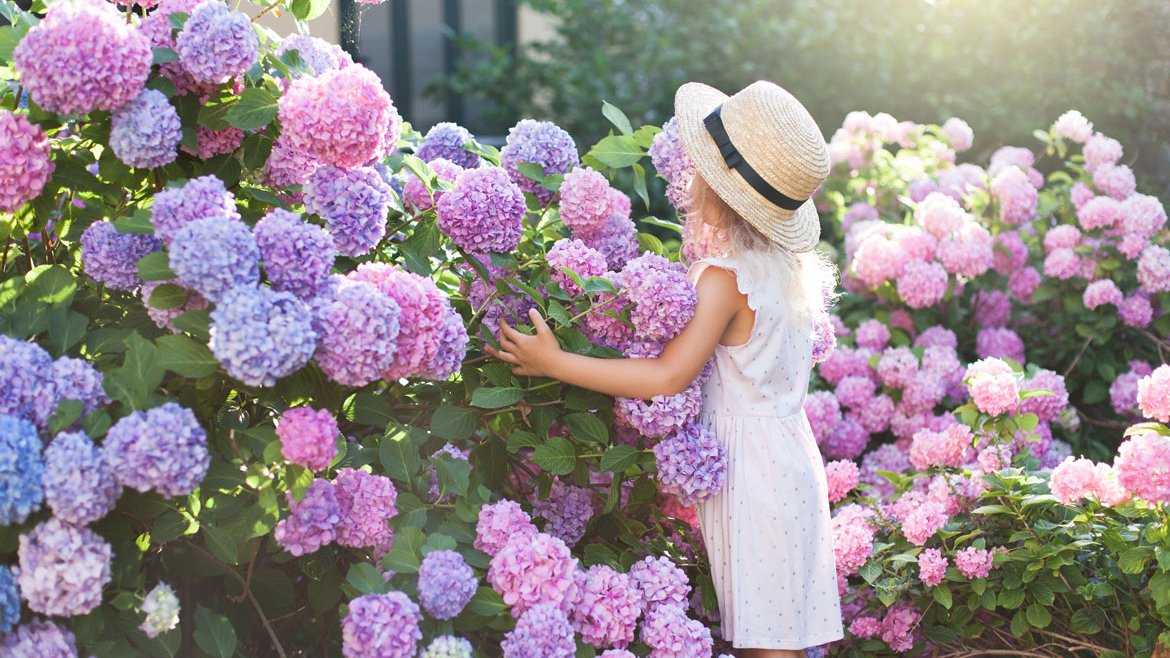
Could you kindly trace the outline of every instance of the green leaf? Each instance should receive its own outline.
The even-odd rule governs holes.
[[[642,149],[633,137],[625,135],[611,135],[601,140],[591,149],[587,155],[592,157],[606,166],[618,169],[631,166],[642,158],[644,153]]]
[[[84,405],[81,401],[73,399],[64,399],[58,405],[56,409],[49,419],[47,428],[50,435],[54,435],[75,423],[81,415],[84,410]]]
[[[188,333],[200,340],[209,340],[209,331],[211,322],[209,309],[194,311],[186,311],[177,316],[172,322],[175,327],[180,330]]]
[[[935,601],[947,609],[951,609],[953,603],[951,590],[945,585],[940,584],[932,589],[932,595]]]
[[[242,130],[249,131],[257,130],[266,126],[276,117],[278,108],[278,99],[269,90],[262,88],[247,88],[227,112],[225,117],[228,123]]]
[[[436,460],[436,469],[441,493],[445,495],[451,493],[461,496],[466,495],[468,489],[471,466],[467,460],[454,458],[449,455],[440,455]]]
[[[1153,554],[1153,548],[1149,546],[1138,546],[1125,551],[1118,557],[1118,565],[1122,572],[1128,574],[1137,574],[1142,572],[1145,568],[1147,562]]]
[[[471,409],[448,404],[441,404],[432,416],[430,428],[432,432],[441,438],[449,440],[460,440],[471,436],[476,430],[479,420],[479,414]]]
[[[403,548],[395,547],[384,557],[382,563],[385,568],[392,570],[398,573],[406,573],[408,574],[417,573],[420,565],[420,560],[417,554],[412,551]]]
[[[1070,623],[1073,630],[1084,635],[1094,635],[1101,631],[1101,626],[1094,617],[1092,609],[1086,608],[1080,608],[1074,612],[1070,620]]]
[[[542,165],[537,163],[525,162],[517,164],[517,170],[524,176],[539,183],[543,181],[546,175]]]
[[[609,433],[607,427],[597,416],[587,413],[579,412],[567,415],[565,420],[573,437],[580,440],[594,443],[605,444],[609,439]]]
[[[410,483],[419,470],[421,465],[418,448],[411,440],[409,431],[405,426],[397,425],[390,425],[379,444],[379,459],[388,476],[395,480],[405,483]]]
[[[620,443],[609,448],[601,458],[600,467],[602,471],[618,473],[623,472],[628,468],[636,463],[638,458],[638,452],[635,448]]]
[[[130,409],[143,409],[147,407],[151,395],[160,384],[165,373],[165,369],[159,362],[158,348],[135,331],[125,341],[126,347],[125,358],[121,367],[109,373],[104,380],[104,387],[111,398],[123,401]]]
[[[646,179],[645,169],[640,163],[636,163],[631,166],[634,174],[634,186],[636,192],[646,208],[650,208],[650,202]]]
[[[146,281],[161,281],[170,280],[175,278],[175,273],[170,269],[168,256],[165,252],[157,251],[146,255],[139,260],[137,264],[138,273],[141,278]]]
[[[201,526],[201,530],[204,536],[205,543],[212,554],[227,564],[238,564],[238,549],[235,541],[227,531],[206,524]]]
[[[500,594],[490,587],[480,587],[472,598],[467,607],[469,611],[477,615],[485,617],[493,617],[507,612],[508,608],[504,602]]]
[[[428,535],[422,547],[421,551],[424,556],[429,553],[438,550],[453,550],[457,548],[458,544],[455,539],[447,535],[438,532]]]
[[[151,221],[151,215],[149,211],[139,209],[129,216],[120,218],[112,222],[119,233],[142,234],[153,234],[154,230]]]
[[[29,29],[28,25],[6,25],[0,28],[0,61],[7,62],[11,60],[12,53],[16,46],[23,38]]]
[[[194,637],[197,645],[206,653],[214,658],[233,658],[237,645],[237,636],[230,622],[226,617],[198,605],[195,617],[195,630]]]
[[[622,135],[631,136],[634,134],[633,129],[629,120],[622,110],[607,101],[603,100],[602,113],[604,117],[620,131]]]
[[[395,421],[391,406],[387,399],[383,396],[371,391],[361,391],[355,397],[353,403],[354,422],[378,428],[384,428]]]
[[[189,13],[179,12],[173,12],[168,17],[169,23],[176,29],[182,30],[184,28],[185,24],[189,17]]]
[[[1026,616],[1029,623],[1032,627],[1039,628],[1045,628],[1051,623],[1052,619],[1051,614],[1047,608],[1039,604],[1031,604],[1026,611]]]
[[[154,65],[160,65],[166,63],[178,61],[179,57],[176,51],[170,48],[158,47],[154,47],[152,63]]]
[[[382,593],[387,589],[382,575],[374,565],[366,562],[359,562],[350,567],[345,580],[362,594],[377,593]]]
[[[1153,598],[1159,611],[1163,611],[1170,606],[1170,573],[1164,572],[1159,572],[1151,578],[1148,585]]]
[[[473,392],[471,404],[476,407],[492,409],[502,408],[513,405],[523,398],[524,390],[519,388],[513,387],[502,388],[480,387]]]
[[[156,341],[160,349],[159,354],[159,364],[171,372],[188,378],[195,379],[209,375],[217,371],[219,366],[218,362],[208,347],[193,340],[188,336],[180,334],[160,336]]]
[[[565,475],[571,473],[576,465],[576,454],[573,444],[563,437],[551,437],[542,445],[536,448],[533,454],[533,461],[544,470],[553,475]]]

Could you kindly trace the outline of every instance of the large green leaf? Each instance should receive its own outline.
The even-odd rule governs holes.
[[[473,392],[471,404],[477,407],[495,409],[513,405],[523,398],[524,393],[523,389],[512,387],[502,388],[480,387]]]
[[[258,130],[268,125],[276,117],[278,108],[278,99],[268,90],[261,88],[249,88],[244,90],[239,99],[227,110],[225,118],[228,123],[242,130],[249,131]]]
[[[603,444],[609,441],[609,433],[605,423],[592,414],[580,412],[569,414],[565,419],[574,438],[584,441]]]
[[[431,431],[439,437],[449,440],[458,440],[467,438],[473,434],[478,426],[479,414],[472,409],[448,404],[441,404],[431,418]]]
[[[161,382],[166,370],[160,361],[157,347],[136,332],[125,339],[126,348],[125,357],[122,366],[107,374],[104,380],[105,389],[111,398],[121,401],[132,409],[143,409],[147,407],[151,395]]]
[[[418,446],[412,442],[410,431],[404,426],[398,425],[386,428],[388,429],[379,444],[379,459],[388,476],[400,482],[409,483],[420,468],[421,462],[419,457]]]
[[[534,451],[533,460],[536,464],[549,473],[555,475],[565,475],[572,472],[576,465],[576,453],[572,443],[563,437],[551,437]]]
[[[195,630],[194,637],[197,645],[206,653],[214,658],[233,658],[238,642],[236,633],[230,621],[224,616],[214,612],[202,606],[198,606],[195,618]]]
[[[625,135],[611,135],[601,140],[586,154],[608,167],[619,168],[628,167],[637,162],[643,157],[644,151],[633,137]]]
[[[208,347],[193,340],[189,337],[181,334],[160,336],[156,341],[159,347],[159,362],[161,366],[179,375],[190,378],[200,378],[216,372],[219,366],[218,362]]]

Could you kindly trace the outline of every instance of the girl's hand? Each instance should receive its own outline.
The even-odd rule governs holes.
[[[498,336],[501,348],[497,350],[488,345],[484,348],[488,353],[506,362],[513,364],[513,374],[533,376],[553,376],[552,371],[558,357],[563,353],[557,340],[546,322],[536,309],[530,309],[529,314],[536,332],[533,336],[526,335],[513,328],[501,317]]]

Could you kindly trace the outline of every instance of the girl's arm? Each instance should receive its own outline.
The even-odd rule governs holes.
[[[741,312],[752,313],[746,303],[746,297],[738,291],[734,274],[721,268],[709,267],[702,272],[696,285],[697,301],[694,316],[681,333],[669,342],[660,356],[654,359],[610,359],[589,357],[563,351],[545,321],[535,309],[529,312],[537,334],[529,336],[517,331],[501,319],[499,338],[501,349],[484,348],[491,354],[513,365],[513,372],[520,375],[545,376],[610,395],[647,400],[656,395],[673,395],[681,392],[692,382],[709,359],[735,316]]]

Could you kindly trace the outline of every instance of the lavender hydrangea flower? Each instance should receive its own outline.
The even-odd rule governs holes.
[[[188,225],[205,219],[218,218],[239,220],[240,216],[235,206],[234,197],[226,188],[221,180],[213,175],[207,175],[189,180],[182,187],[169,188],[155,194],[151,220],[155,234],[164,244],[170,246],[177,233]]]
[[[521,615],[514,629],[506,634],[501,646],[504,658],[573,658],[576,653],[576,644],[574,640],[573,631],[565,614],[555,605],[546,603],[532,607]]]
[[[669,396],[658,395],[648,400],[616,397],[614,409],[616,417],[621,421],[645,436],[653,438],[660,438],[679,430],[696,417],[702,406],[701,388],[693,383],[680,394]]]
[[[152,55],[148,39],[124,19],[110,3],[91,0],[71,0],[52,4],[41,22],[28,31],[12,51],[12,59],[22,84],[38,106],[55,114],[86,114],[95,110],[113,111],[127,103],[142,90],[151,69]]]
[[[146,617],[139,628],[149,637],[154,638],[177,627],[179,623],[180,602],[173,589],[166,582],[159,582],[146,596],[141,608]]]
[[[283,188],[295,185],[304,185],[307,181],[309,176],[321,165],[320,161],[303,151],[289,145],[289,141],[282,136],[276,139],[269,157],[264,166],[264,183],[275,188]],[[289,196],[295,200],[299,201],[304,197],[302,192],[289,192]]]
[[[571,136],[553,123],[526,119],[519,122],[509,130],[505,145],[500,152],[501,166],[505,168],[512,180],[524,191],[533,194],[543,205],[551,199],[553,192],[541,187],[539,183],[523,175],[518,168],[521,163],[533,163],[541,166],[545,175],[563,174],[579,164],[578,152]]]
[[[56,518],[51,518],[20,536],[18,549],[19,571],[17,577],[21,593],[31,610],[45,615],[58,616],[85,615],[101,604],[102,588],[110,581],[112,550],[110,545],[89,528],[72,526]]]
[[[92,224],[83,232],[80,240],[83,269],[90,278],[112,289],[130,291],[140,286],[142,281],[138,273],[137,262],[148,254],[161,249],[161,242],[154,236],[119,232],[111,222],[103,220]]]
[[[0,113],[0,179],[6,182],[0,192],[0,211],[14,212],[26,203],[40,195],[55,169],[50,157],[51,145],[44,132],[25,117],[3,109]]]
[[[255,225],[253,232],[267,277],[276,290],[292,293],[302,300],[311,298],[328,275],[338,254],[332,238],[324,229],[306,222],[297,214],[281,209],[273,209]]]
[[[613,199],[609,182],[604,175],[588,167],[574,169],[566,174],[560,189],[561,201],[559,210],[562,221],[573,233],[597,233],[617,210],[613,205]]]
[[[588,246],[601,253],[605,258],[609,268],[615,270],[623,268],[632,260],[638,256],[639,248],[637,227],[627,214],[613,214],[606,222],[600,231],[577,236]]]
[[[506,171],[498,167],[481,167],[463,171],[456,179],[454,189],[443,194],[437,205],[440,229],[459,247],[473,253],[508,252],[518,246],[522,233],[526,205],[520,188],[510,180]]]
[[[547,499],[533,499],[533,512],[546,520],[545,532],[564,541],[569,547],[575,544],[583,537],[587,525],[594,513],[594,502],[590,489],[572,485],[567,485],[558,480],[553,483]]]
[[[670,203],[679,210],[684,210],[689,193],[689,188],[696,171],[695,167],[683,147],[676,118],[672,117],[663,126],[662,132],[656,135],[649,150],[651,161],[659,175],[667,181],[667,196]]]
[[[29,421],[40,428],[44,428],[49,418],[56,409],[60,399],[56,393],[56,387],[47,385],[43,380],[45,373],[50,372],[54,363],[47,352],[36,344],[16,339],[0,334],[0,352],[6,356],[5,368],[0,369],[0,413]]]
[[[711,655],[712,641],[710,630],[699,621],[687,618],[685,608],[673,606],[658,606],[647,613],[641,627],[641,640],[652,649],[648,657],[655,658],[704,658]]]
[[[532,537],[538,533],[528,514],[515,501],[502,500],[492,504],[483,504],[477,521],[474,547],[494,557],[513,537],[521,536]]]
[[[446,314],[436,330],[436,337],[437,349],[434,356],[430,361],[426,369],[421,373],[422,377],[440,381],[447,380],[459,370],[466,355],[469,338],[462,316],[445,299]]]
[[[420,654],[418,658],[472,658],[473,646],[465,639],[448,635],[444,635],[435,638]]]
[[[317,168],[309,175],[304,188],[306,210],[323,218],[327,229],[333,236],[339,254],[346,256],[361,256],[374,248],[384,238],[386,217],[392,194],[391,189],[374,168],[368,167],[345,169],[326,165]]]
[[[277,56],[281,56],[288,52],[293,51],[297,53],[302,64],[308,67],[312,75],[319,75],[327,71],[340,69],[353,63],[352,57],[338,46],[319,38],[297,34],[290,34],[283,38],[276,52]]]
[[[304,366],[314,356],[317,340],[309,307],[290,293],[273,291],[265,287],[242,286],[226,291],[211,314],[211,335],[209,347],[226,372],[234,378],[250,386],[274,386],[277,380],[289,375]]]
[[[341,511],[341,523],[338,528],[337,544],[355,548],[371,547],[388,544],[392,538],[392,532],[386,522],[398,512],[395,506],[397,492],[392,481],[387,477],[349,468],[342,468],[333,481]]]
[[[76,525],[85,525],[104,518],[114,507],[121,494],[121,488],[117,483],[103,454],[84,433],[80,432],[59,433],[44,451],[44,480],[46,502],[58,518]]]
[[[342,621],[342,651],[344,658],[413,658],[419,641],[422,636],[419,626],[421,614],[417,605],[403,592],[392,592],[385,594],[367,594],[350,601],[348,614]]]
[[[424,558],[419,568],[418,579],[419,601],[425,610],[435,619],[452,619],[461,613],[476,592],[478,580],[471,568],[460,554],[451,550],[439,550],[428,553]]]
[[[19,588],[14,573],[6,566],[0,564],[0,635],[7,633],[19,622],[21,607]]]
[[[103,386],[104,375],[90,363],[81,359],[69,357],[62,357],[53,362],[49,375],[54,397],[59,400],[75,400],[83,403],[83,413],[89,413],[110,402]]]
[[[313,553],[336,538],[338,529],[341,523],[341,508],[337,498],[335,487],[327,480],[318,478],[311,483],[303,498],[298,501],[293,500],[291,494],[288,497],[290,512],[289,516],[279,521],[274,530],[274,536],[278,543],[292,555],[297,556]]]
[[[75,636],[72,632],[54,622],[37,619],[19,626],[10,634],[0,638],[0,647],[8,658],[78,658]]]
[[[673,494],[685,505],[693,505],[704,501],[722,489],[726,475],[727,463],[726,450],[713,433],[700,426],[693,424],[684,428],[668,439],[662,441],[654,446],[660,488],[667,493]]]
[[[633,641],[637,619],[641,615],[644,601],[637,585],[629,575],[620,573],[605,565],[595,565],[578,575],[578,594],[569,612],[572,625],[584,641],[598,648],[609,646],[625,647]]]
[[[257,59],[260,44],[249,16],[241,12],[230,10],[227,5],[219,0],[207,0],[195,6],[181,31],[176,38],[175,49],[178,53],[180,62],[196,81],[214,84],[222,84],[245,73]]]
[[[604,255],[577,239],[563,239],[556,242],[548,252],[546,257],[551,273],[550,279],[557,282],[565,292],[574,297],[582,295],[584,291],[562,268],[570,270],[583,279],[603,276],[607,270],[607,264]]]
[[[285,411],[282,415],[275,431],[281,442],[282,454],[288,462],[304,466],[314,471],[325,470],[337,453],[336,440],[340,433],[337,422],[332,413],[325,409],[318,410],[308,407],[298,407]]]
[[[220,302],[229,290],[238,286],[255,286],[259,281],[259,250],[251,233],[242,222],[221,218],[212,218],[191,224],[179,231],[170,246],[169,263],[180,284],[197,292],[210,301]]]
[[[196,489],[206,473],[210,463],[206,434],[191,411],[173,402],[169,402],[145,412],[137,411],[121,419],[111,427],[104,441],[102,448],[115,476],[121,484],[142,492],[153,490],[167,497],[187,495]]]
[[[370,283],[334,276],[314,302],[314,325],[319,337],[314,359],[328,377],[337,383],[347,386],[363,386],[378,379],[392,365],[397,350],[401,312],[397,303]]]
[[[697,297],[693,286],[689,281],[684,267],[655,254],[647,253],[628,262],[619,273],[620,285],[634,306],[630,313],[630,319],[634,325],[637,336],[644,340],[665,342],[677,335],[693,316]]]
[[[464,169],[476,168],[482,164],[482,157],[463,148],[472,141],[473,137],[467,129],[454,123],[442,122],[434,125],[429,129],[415,154],[425,162],[430,163],[439,158],[445,159]]]
[[[32,513],[39,510],[44,500],[43,478],[44,468],[40,452],[41,443],[34,425],[27,420],[9,415],[0,415],[0,525],[9,525],[22,522]]]
[[[177,156],[177,148],[182,136],[181,122],[177,111],[162,92],[154,89],[147,89],[127,104],[112,113],[111,128],[109,142],[111,148],[120,161],[131,167],[146,168],[157,168],[174,161]],[[208,0],[219,4],[218,0]]]

